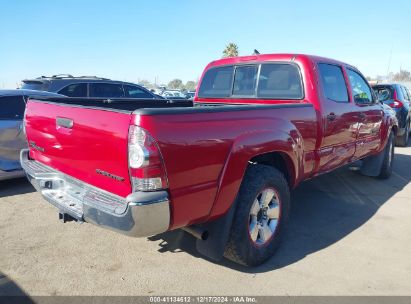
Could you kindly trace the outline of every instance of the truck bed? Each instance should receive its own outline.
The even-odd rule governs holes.
[[[302,167],[295,172],[302,172],[296,179],[302,179],[305,173],[309,174],[313,169],[314,159],[312,154],[315,148],[317,135],[317,121],[315,109],[308,103],[286,103],[265,105],[201,104],[177,104],[162,100],[134,100],[116,99],[108,101],[99,99],[48,98],[40,100],[29,100],[26,112],[26,127],[30,150],[30,157],[65,174],[122,197],[131,193],[127,155],[128,131],[130,125],[136,125],[145,129],[157,142],[164,160],[168,178],[170,195],[173,202],[173,218],[172,227],[179,227],[189,225],[188,219],[197,219],[206,218],[210,213],[214,205],[219,207],[213,211],[214,215],[222,214],[226,211],[233,199],[230,194],[235,193],[241,181],[243,168],[236,164],[246,165],[248,161],[236,157],[248,157],[265,152],[274,145],[280,149],[284,142],[297,140],[294,151],[284,147],[284,153],[289,153],[292,159],[299,159],[295,166]],[[73,120],[72,129],[59,128],[56,124],[58,118]],[[118,183],[98,173],[104,171],[124,180]],[[225,170],[236,176],[234,180],[221,180]],[[247,148],[249,152],[236,153]],[[223,200],[224,203],[217,204],[217,200]]]

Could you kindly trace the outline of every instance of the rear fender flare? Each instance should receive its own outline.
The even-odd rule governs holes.
[[[287,164],[287,169],[293,172],[289,172],[290,180],[290,187],[294,187],[303,177],[299,175],[303,172],[303,141],[300,133],[295,129],[291,123],[288,123],[286,130],[266,130],[244,134],[236,139],[233,144],[219,178],[218,190],[216,196],[213,206],[209,215],[208,221],[215,219],[227,212],[234,201],[239,190],[244,175],[250,160],[256,156],[274,152],[281,153],[284,157]]]

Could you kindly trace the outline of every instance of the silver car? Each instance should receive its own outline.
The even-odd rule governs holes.
[[[19,158],[20,150],[27,146],[22,123],[27,98],[32,97],[63,97],[63,95],[48,92],[29,90],[0,90],[0,180],[15,178],[25,176],[21,168]]]

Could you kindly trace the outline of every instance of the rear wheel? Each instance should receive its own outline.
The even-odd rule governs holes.
[[[405,131],[403,135],[401,137],[397,137],[396,140],[396,145],[399,146],[403,147],[407,147],[409,138],[410,128],[410,123],[409,121],[406,125]]]
[[[261,264],[273,255],[279,246],[281,237],[288,221],[290,202],[289,188],[286,180],[281,172],[269,166],[261,165],[253,165],[248,168],[238,194],[237,205],[228,241],[224,253],[225,257],[237,263],[248,266],[256,266]]]
[[[394,134],[392,131],[391,133],[385,148],[383,152],[384,154],[383,162],[381,168],[380,173],[377,178],[385,179],[389,178],[391,176],[393,167],[394,155]]]

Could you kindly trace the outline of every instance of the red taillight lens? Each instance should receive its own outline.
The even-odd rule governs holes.
[[[129,133],[129,142],[128,147],[130,176],[133,189],[133,192],[140,191],[153,191],[168,188],[168,184],[163,160],[157,144],[150,134],[145,130],[137,126],[130,126]]]
[[[393,108],[399,108],[403,107],[403,103],[399,100],[398,99],[396,91],[394,89],[393,96],[393,102],[392,102],[388,105]]]
[[[403,107],[403,103],[401,101],[395,100],[393,102],[389,104],[390,107],[395,108],[399,108]]]

